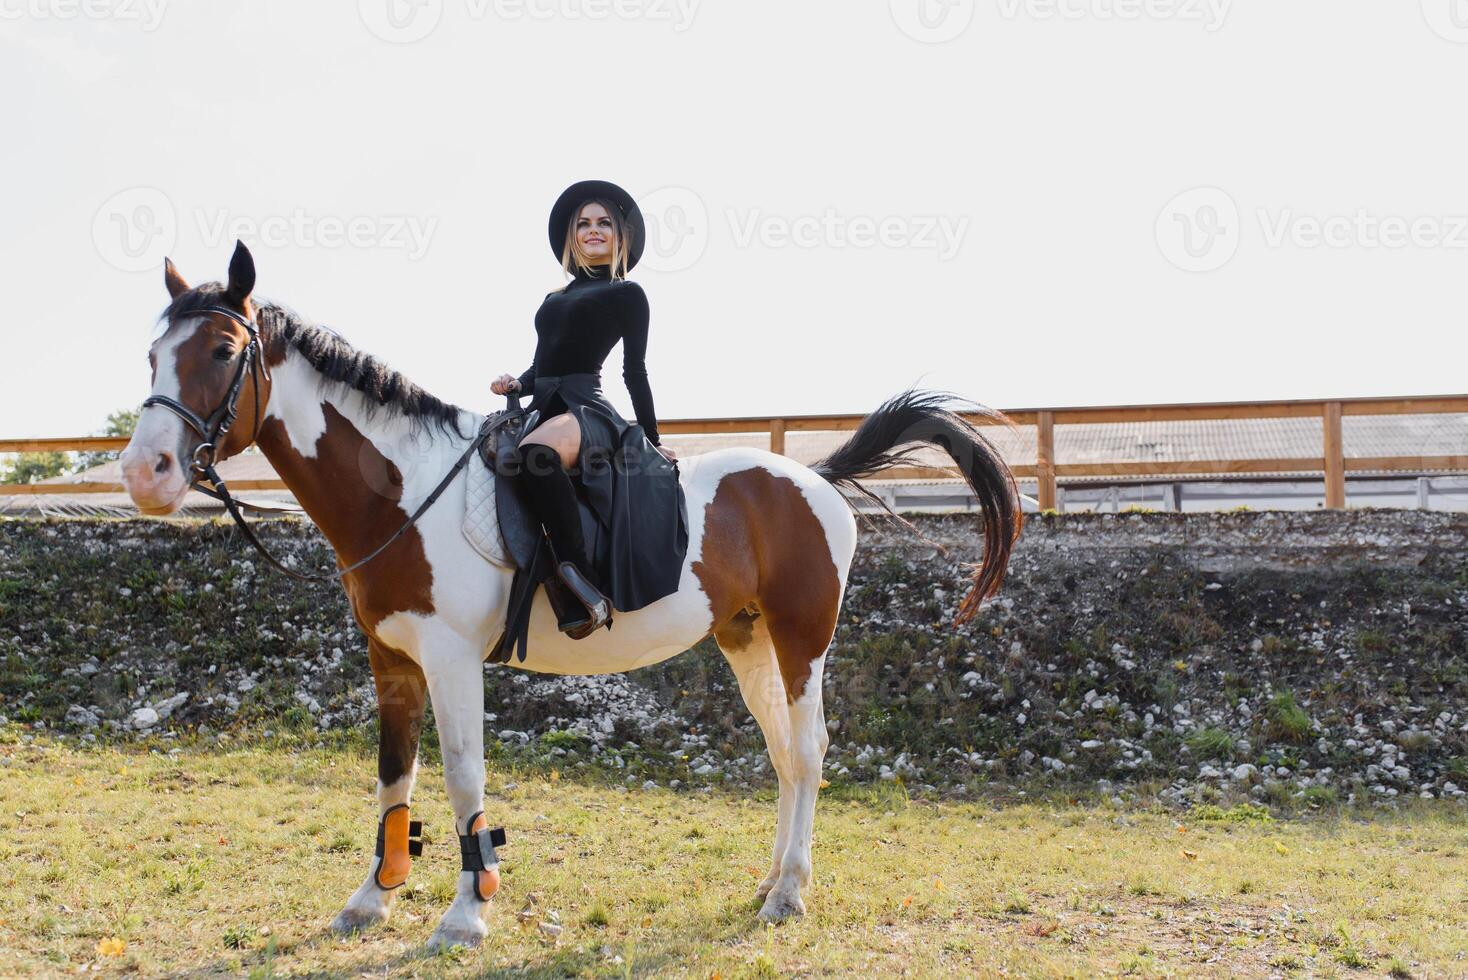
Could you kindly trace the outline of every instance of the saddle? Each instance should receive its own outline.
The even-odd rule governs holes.
[[[489,652],[490,662],[507,663],[515,653],[523,663],[527,655],[530,615],[537,586],[544,584],[553,610],[559,619],[571,618],[583,608],[555,575],[555,560],[548,541],[517,477],[520,461],[517,447],[528,419],[516,395],[510,395],[507,410],[489,417],[484,424],[491,431],[479,448],[484,472],[470,474],[465,533],[478,552],[493,563],[514,568],[504,630]],[[600,523],[584,497],[578,491],[578,502],[589,555],[598,555],[602,541]],[[490,514],[504,552],[496,552]]]

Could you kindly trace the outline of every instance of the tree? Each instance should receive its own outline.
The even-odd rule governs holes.
[[[140,411],[136,409],[122,409],[109,414],[106,424],[99,434],[105,436],[129,438],[134,434],[139,418]],[[119,458],[121,453],[114,451],[90,452],[78,454],[77,470],[85,470]]]
[[[0,466],[0,483],[11,484],[28,484],[64,475],[70,471],[69,454],[61,452],[35,452],[17,454],[12,459]]]
[[[52,452],[20,453],[5,461],[0,461],[0,484],[29,484],[83,470],[117,459],[121,455],[117,451],[76,453]],[[132,437],[138,423],[139,409],[122,409],[109,414],[105,425],[99,435],[124,438]]]

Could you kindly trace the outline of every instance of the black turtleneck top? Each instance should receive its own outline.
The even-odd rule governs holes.
[[[645,362],[650,307],[641,285],[629,280],[609,280],[608,265],[592,266],[589,272],[578,268],[571,282],[561,291],[547,294],[533,321],[538,339],[532,366],[518,378],[523,393],[532,393],[536,376],[548,377],[576,373],[599,373],[605,360],[619,339],[623,342],[623,377],[632,400],[636,418],[651,443],[660,444]]]

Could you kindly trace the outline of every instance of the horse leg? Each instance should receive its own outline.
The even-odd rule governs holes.
[[[815,808],[824,756],[829,743],[823,712],[822,682],[825,654],[833,631],[834,613],[828,617],[821,611],[809,611],[796,616],[782,615],[772,610],[766,616],[789,701],[784,706],[788,717],[790,780],[793,790],[786,847],[779,859],[780,873],[759,914],[762,921],[777,922],[805,913],[801,892],[811,881],[811,843]]]
[[[456,834],[468,834],[471,820],[483,809],[485,772],[484,749],[484,678],[480,651],[460,642],[449,641],[424,654],[423,660],[443,758],[447,793],[455,815]],[[488,903],[480,900],[476,888],[476,872],[459,871],[456,896],[429,941],[429,948],[436,950],[455,945],[476,946],[487,934]]]
[[[742,614],[731,626],[717,632],[715,638],[738,681],[743,699],[760,727],[779,785],[776,828],[770,871],[756,890],[756,898],[763,901],[780,876],[781,858],[787,846],[794,795],[789,758],[789,718],[785,703],[785,689],[768,632],[758,619]]]
[[[426,702],[425,680],[422,671],[413,661],[369,639],[369,660],[374,679],[379,709],[379,750],[377,790],[380,819],[391,807],[409,803],[416,775],[418,744]],[[355,932],[383,922],[388,918],[397,890],[381,888],[377,882],[380,859],[374,855],[367,877],[332,923],[331,929],[340,935]]]

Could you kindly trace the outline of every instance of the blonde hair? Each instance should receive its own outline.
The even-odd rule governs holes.
[[[615,235],[613,240],[609,276],[613,280],[627,278],[631,231],[618,206],[611,201],[603,198],[590,198],[580,203],[570,217],[565,237],[561,263],[563,270],[569,275],[575,276],[577,269],[587,272],[593,267],[584,260],[576,233],[577,224],[585,207],[593,203],[601,205],[611,218]],[[564,291],[569,282],[560,288]]]

